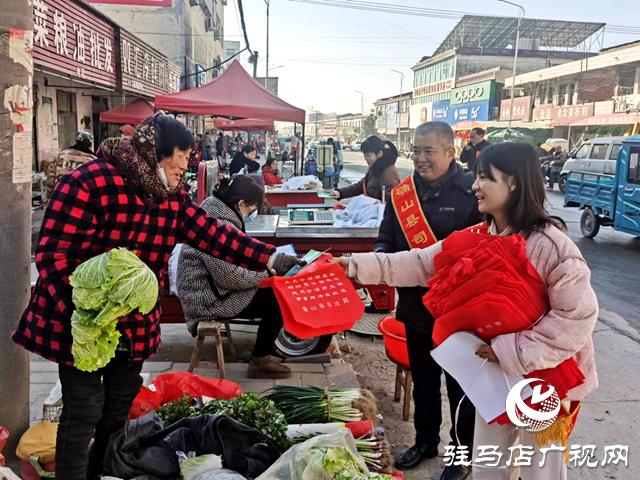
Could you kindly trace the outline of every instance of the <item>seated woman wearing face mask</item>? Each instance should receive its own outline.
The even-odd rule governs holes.
[[[177,292],[182,304],[189,331],[195,338],[199,321],[218,319],[245,318],[261,318],[256,341],[252,354],[251,362],[246,373],[248,378],[289,378],[292,372],[289,368],[272,360],[270,354],[274,343],[283,325],[283,317],[272,288],[257,288],[260,281],[269,277],[268,271],[256,272],[232,265],[185,245],[182,249],[178,262],[177,277]],[[244,221],[256,216],[263,202],[264,192],[249,176],[238,175],[230,179],[223,179],[213,197],[208,198],[200,205],[208,214],[221,222],[244,232]]]

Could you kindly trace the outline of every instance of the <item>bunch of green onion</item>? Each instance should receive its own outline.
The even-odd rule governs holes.
[[[276,386],[267,398],[275,403],[276,407],[283,412],[289,424],[319,423],[334,422],[355,422],[363,420],[374,420],[377,414],[376,400],[370,392],[356,389],[325,390],[314,386],[304,387]]]

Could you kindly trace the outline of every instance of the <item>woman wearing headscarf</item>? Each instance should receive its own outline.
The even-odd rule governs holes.
[[[154,272],[162,286],[167,262],[175,245],[185,243],[214,257],[257,271],[268,269],[285,272],[296,263],[293,257],[276,254],[274,247],[255,240],[211,217],[191,200],[182,185],[194,139],[186,127],[171,117],[161,115],[147,118],[135,130],[133,137],[114,138],[104,141],[101,150],[102,157],[84,164],[60,179],[47,206],[36,252],[36,261],[39,277],[28,306],[12,336],[14,343],[57,364],[62,388],[63,409],[57,434],[56,459],[56,480],[86,480],[88,462],[92,476],[100,474],[110,434],[124,426],[132,404],[142,384],[140,373],[144,360],[155,355],[161,345],[159,320],[161,313],[159,304],[148,314],[135,313],[119,320],[118,327],[121,337],[115,357],[104,367],[92,373],[75,369],[72,348],[71,316],[74,308],[69,277],[77,266],[93,257],[119,247],[130,249]],[[91,437],[96,438],[88,457],[87,452]]]

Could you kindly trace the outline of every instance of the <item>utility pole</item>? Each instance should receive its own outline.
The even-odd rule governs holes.
[[[515,80],[516,76],[519,42],[520,30],[521,22],[525,15],[525,10],[522,6],[512,2],[505,0],[497,0],[519,8],[517,25],[514,58],[513,68],[512,83],[510,91],[510,111],[509,116],[508,129],[510,129],[512,124],[514,104],[514,100]]]
[[[361,96],[361,108],[360,113],[361,111],[361,117],[364,113],[364,93],[359,91],[355,91],[355,92],[360,94]]]
[[[269,71],[269,18],[270,0],[264,0],[266,4],[267,8],[266,15],[267,13],[267,24],[266,45],[266,72],[265,87],[268,91]]]
[[[251,58],[254,61],[250,62],[253,63],[253,77],[254,79],[257,78],[257,71],[259,55],[258,51],[255,51]]]
[[[400,146],[400,124],[401,112],[400,114],[401,108],[401,100],[403,91],[403,87],[404,73],[401,72],[393,69],[390,70],[401,75],[400,86],[400,94],[398,102],[398,108],[396,122],[397,120],[397,136],[396,140],[399,148]]]
[[[3,452],[9,461],[14,461],[17,444],[24,432],[29,428],[30,386],[29,357],[27,351],[16,346],[10,337],[28,303],[30,294],[31,217],[31,188],[33,117],[32,81],[33,69],[32,53],[33,9],[32,3],[22,0],[3,0],[3,15],[0,21],[0,45],[4,46],[0,52],[0,87],[4,101],[0,105],[0,210],[0,367],[0,423],[9,430],[10,435]]]

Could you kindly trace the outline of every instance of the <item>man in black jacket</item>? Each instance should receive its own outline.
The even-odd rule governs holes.
[[[477,200],[471,187],[474,181],[472,174],[464,173],[463,169],[455,160],[452,128],[444,122],[429,122],[419,126],[415,132],[413,152],[413,159],[415,170],[413,174],[420,206],[437,240],[443,240],[452,233],[480,223],[484,219],[478,210]],[[436,457],[438,453],[439,435],[442,418],[440,386],[442,370],[429,354],[433,347],[432,335],[434,319],[421,301],[428,289],[421,287],[398,288],[399,300],[395,317],[406,325],[407,342],[414,386],[416,444],[397,459],[396,466],[401,469],[409,469],[415,467],[424,459]],[[386,207],[378,238],[374,247],[374,252],[392,253],[411,249],[398,219],[393,205],[390,201]],[[473,451],[473,433],[475,410],[469,400],[465,399],[460,407],[457,435],[462,445],[469,447],[469,452]],[[445,373],[453,426],[451,433],[453,444],[457,444],[456,436],[455,413],[464,392],[453,378]],[[451,465],[445,469],[440,480],[460,480],[468,477],[470,470],[465,467]]]
[[[486,132],[482,128],[476,127],[471,130],[469,138],[469,141],[461,154],[460,159],[461,163],[466,164],[469,170],[475,174],[475,170],[478,156],[483,149],[490,145],[484,138]]]

